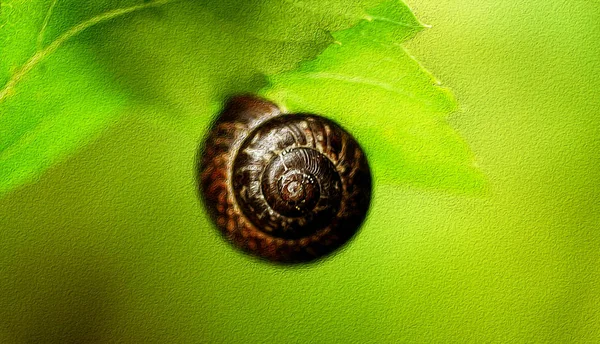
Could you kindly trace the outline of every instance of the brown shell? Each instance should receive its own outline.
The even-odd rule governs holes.
[[[221,114],[214,122],[201,151],[198,169],[201,195],[211,217],[226,238],[244,251],[271,261],[286,263],[308,262],[329,254],[347,242],[358,230],[368,211],[372,186],[370,170],[364,153],[354,138],[336,123],[323,117],[307,114],[283,114],[274,103],[252,96],[238,96],[229,100]]]

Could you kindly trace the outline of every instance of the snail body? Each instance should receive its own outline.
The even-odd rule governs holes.
[[[201,152],[198,169],[200,190],[209,214],[226,238],[245,251],[271,261],[286,263],[308,262],[333,252],[351,238],[358,230],[368,211],[371,194],[371,177],[367,159],[355,139],[336,123],[323,117],[310,114],[283,114],[274,103],[252,96],[238,96],[230,99],[212,126]]]

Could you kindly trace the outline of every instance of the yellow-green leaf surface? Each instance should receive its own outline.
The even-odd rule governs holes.
[[[371,10],[369,18],[350,29],[334,33],[335,42],[314,60],[304,63],[296,70],[270,77],[270,86],[263,91],[264,95],[281,103],[290,111],[306,111],[325,114],[338,121],[355,134],[365,147],[375,174],[375,181],[388,184],[413,184],[421,186],[464,191],[480,191],[484,183],[483,176],[474,168],[474,158],[466,144],[448,124],[445,118],[457,107],[453,97],[400,46],[402,42],[423,28],[405,5],[393,0]]]

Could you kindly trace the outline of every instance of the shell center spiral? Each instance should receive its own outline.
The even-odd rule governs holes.
[[[281,202],[277,199],[269,198],[267,200],[272,208],[280,214],[290,217],[297,217],[313,210],[320,198],[320,187],[316,179],[312,174],[308,174],[299,170],[287,170],[278,178],[276,189]],[[263,183],[263,192],[268,191],[272,181],[265,180]]]
[[[297,171],[293,171],[292,173],[288,173],[280,178],[278,182],[279,192],[282,198],[287,202],[298,204],[304,203],[314,197],[314,193],[316,192],[314,184],[314,179]]]
[[[342,180],[336,167],[329,156],[319,148],[328,148],[326,141],[317,141],[316,137],[324,138],[327,127],[318,124],[312,117],[297,115],[289,118],[275,118],[268,121],[245,139],[241,146],[233,166],[232,187],[237,204],[248,220],[256,226],[258,230],[276,237],[291,239],[307,237],[329,226],[340,210],[343,192]],[[308,130],[309,125],[316,126],[316,130],[322,130],[319,134],[312,135]]]

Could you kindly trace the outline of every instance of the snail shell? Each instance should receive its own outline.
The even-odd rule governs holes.
[[[268,260],[285,263],[307,262],[329,254],[344,244],[357,232],[367,213],[370,201],[372,181],[368,163],[362,150],[353,137],[333,121],[313,114],[283,114],[274,103],[252,96],[238,96],[229,100],[221,114],[214,122],[201,152],[198,169],[201,195],[211,217],[227,239],[243,250]]]

